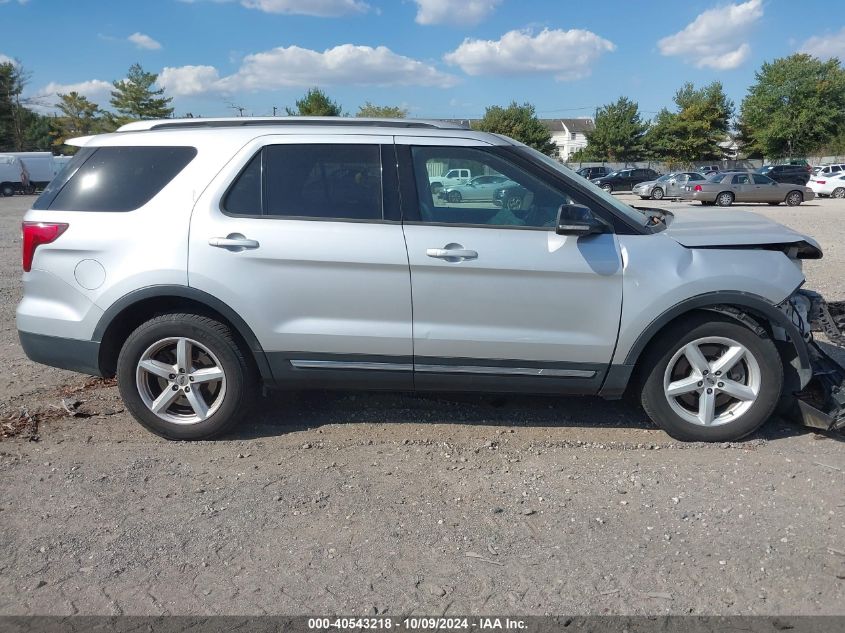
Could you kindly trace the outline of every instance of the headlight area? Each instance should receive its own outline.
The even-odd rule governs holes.
[[[809,354],[813,376],[804,388],[794,394],[795,398],[787,415],[806,426],[827,431],[832,431],[845,428],[845,368],[824,351],[813,336],[813,332],[821,332],[834,345],[845,348],[845,312],[837,306],[831,307],[819,293],[807,290],[798,290],[778,307],[784,312],[802,335]],[[774,327],[776,339],[780,333]]]

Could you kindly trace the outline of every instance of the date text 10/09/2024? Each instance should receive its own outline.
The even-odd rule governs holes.
[[[461,617],[452,618],[438,617],[411,617],[400,619],[395,619],[387,617],[372,617],[368,618],[308,618],[308,630],[369,630],[438,631],[461,630],[525,630],[527,626],[526,621],[519,619],[488,617],[469,618]]]

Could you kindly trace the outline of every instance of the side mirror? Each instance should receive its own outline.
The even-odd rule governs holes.
[[[587,207],[575,204],[565,204],[560,206],[557,217],[556,232],[559,235],[567,235],[584,236],[606,232],[607,228],[606,224],[594,216],[591,210]]]

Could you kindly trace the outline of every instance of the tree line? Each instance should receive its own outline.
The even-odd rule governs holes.
[[[677,165],[726,158],[725,141],[735,139],[745,156],[776,158],[845,153],[845,70],[838,59],[823,61],[808,54],[797,54],[762,64],[738,111],[718,80],[700,88],[687,82],[675,93],[672,106],[661,109],[651,121],[643,117],[636,102],[624,96],[595,110],[595,130],[587,134],[588,145],[571,156],[570,161],[612,161],[658,160]],[[30,77],[19,62],[0,64],[0,151],[47,150],[72,152],[64,143],[68,138],[112,131],[132,120],[173,117],[174,109],[163,88],[156,88],[157,76],[135,63],[124,78],[113,82],[108,111],[76,91],[58,95],[55,115],[48,116],[32,111],[33,101],[21,97]],[[552,156],[558,153],[550,132],[538,118],[533,105],[512,103],[508,107],[489,106],[481,119],[472,123],[475,129],[508,135]],[[287,115],[316,116],[348,116],[343,107],[317,86],[307,91],[293,106],[284,108]],[[355,116],[402,118],[409,116],[406,107],[374,104],[368,101],[357,109]]]
[[[808,54],[797,54],[762,64],[737,111],[733,102],[725,95],[722,84],[717,81],[698,89],[688,82],[675,93],[673,109],[664,108],[650,121],[644,120],[636,103],[625,96],[595,111],[595,130],[587,135],[588,146],[571,157],[572,161],[612,161],[659,160],[678,165],[725,158],[728,152],[720,143],[735,140],[742,154],[750,158],[774,159],[845,153],[845,70],[838,59],[823,61]]]

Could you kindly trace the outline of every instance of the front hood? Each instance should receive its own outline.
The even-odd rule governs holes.
[[[685,247],[730,247],[755,246],[804,243],[821,253],[820,245],[813,239],[756,213],[721,209],[716,208],[707,210],[687,209],[674,210],[667,218],[667,228],[664,233]]]

